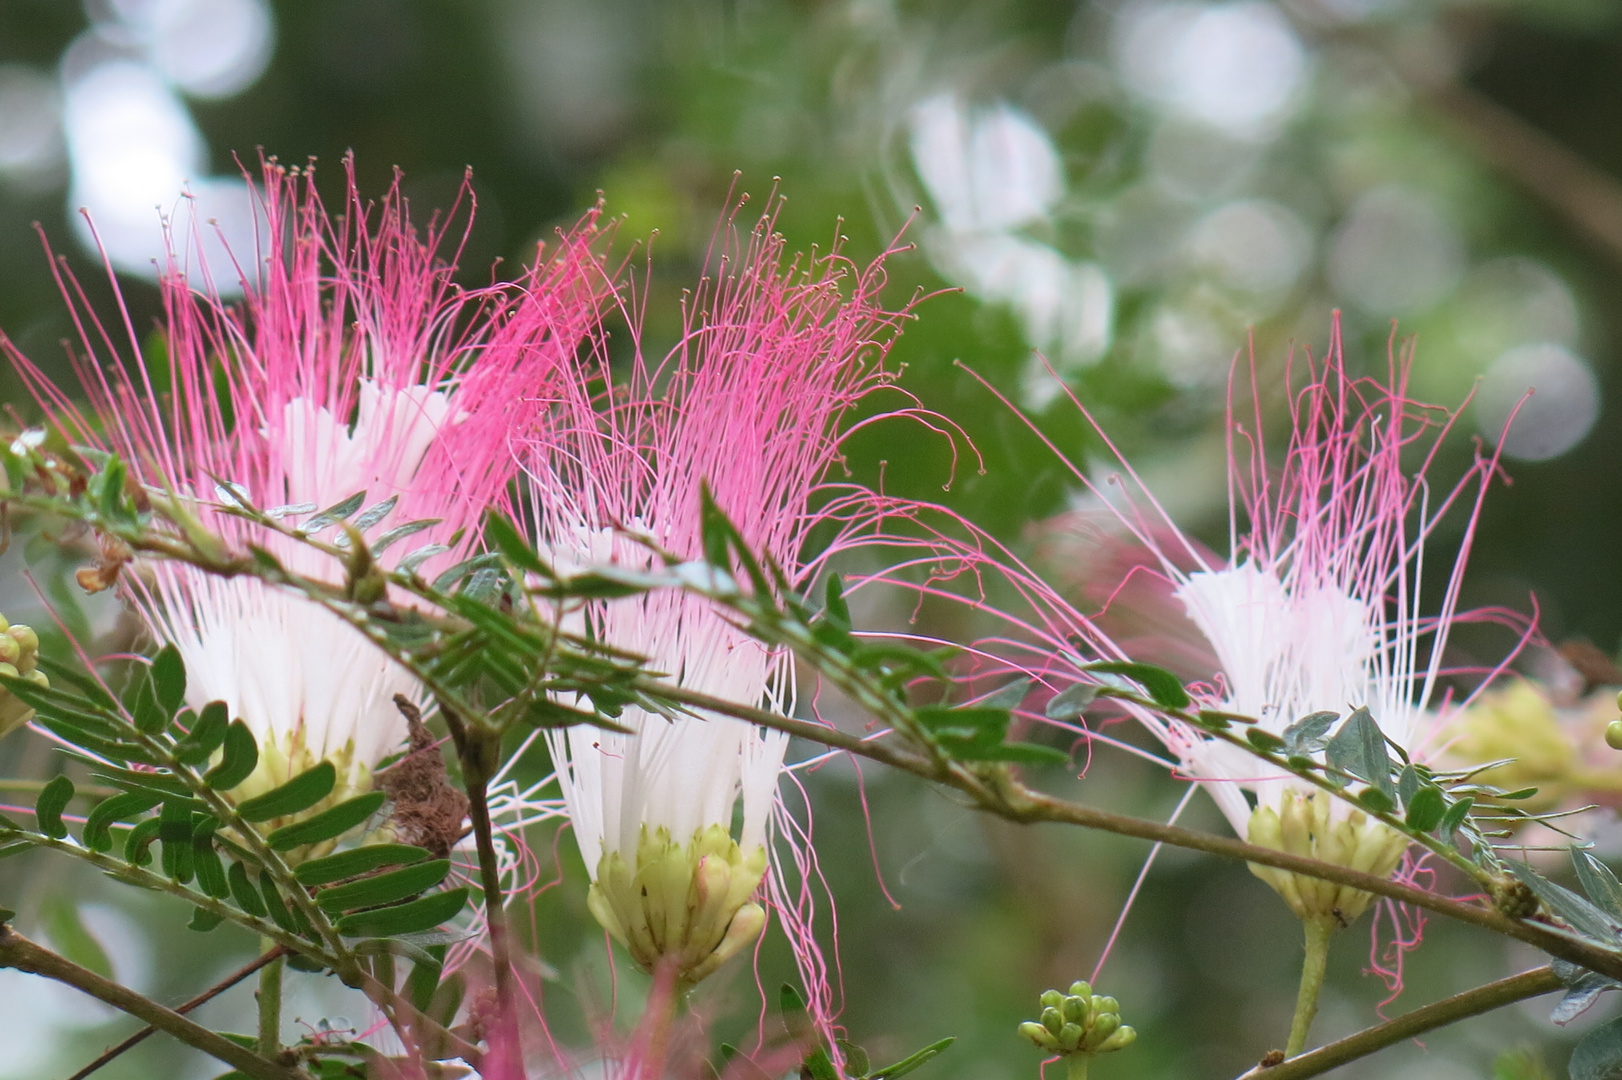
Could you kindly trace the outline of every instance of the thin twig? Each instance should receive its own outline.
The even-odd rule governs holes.
[[[1421,1008],[1273,1066],[1258,1066],[1243,1074],[1238,1080],[1304,1080],[1428,1031],[1520,1001],[1559,989],[1563,984],[1548,965],[1473,989]]]
[[[995,791],[982,784],[960,785],[954,772],[942,772],[920,756],[885,741],[857,737],[819,724],[790,718],[679,687],[650,681],[642,687],[651,694],[692,707],[721,713],[857,754],[952,787],[968,795],[978,809],[1020,823],[1048,822],[1075,825],[1265,865],[1345,885],[1418,907],[1526,942],[1547,953],[1622,980],[1622,955],[1582,942],[1537,922],[1509,918],[1492,907],[1451,898],[1381,877],[1232,838],[1124,815],[1056,798],[1028,788],[1009,777]]]
[[[176,1014],[185,1015],[252,975],[265,965],[288,954],[290,950],[279,944],[208,989],[174,1008]],[[82,1080],[145,1040],[157,1031],[157,1027],[147,1026],[108,1050],[71,1076],[68,1080]]]
[[[302,1069],[290,1068],[268,1060],[171,1010],[135,992],[74,963],[26,938],[8,925],[0,925],[0,967],[8,967],[63,983],[147,1022],[191,1046],[216,1058],[254,1080],[308,1080],[308,1074]]]

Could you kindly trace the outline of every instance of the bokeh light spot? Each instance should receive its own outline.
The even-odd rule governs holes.
[[[1600,386],[1586,362],[1558,344],[1542,343],[1514,347],[1495,360],[1484,375],[1475,402],[1477,425],[1483,436],[1498,444],[1506,456],[1525,461],[1544,461],[1560,456],[1575,447],[1588,433],[1599,416]]]

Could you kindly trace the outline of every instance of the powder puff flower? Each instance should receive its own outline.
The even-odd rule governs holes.
[[[753,549],[775,560],[792,581],[806,582],[816,569],[804,552],[809,534],[831,511],[813,504],[825,472],[838,455],[838,425],[859,398],[892,380],[882,360],[903,315],[881,308],[882,260],[860,270],[836,252],[784,265],[784,243],[767,216],[741,249],[723,251],[720,275],[688,300],[685,334],[662,364],[635,357],[627,379],[615,385],[606,362],[565,387],[542,445],[523,458],[538,545],[562,569],[605,563],[650,566],[649,549],[631,536],[636,533],[684,557],[700,557],[701,488],[706,484]],[[787,737],[722,715],[702,714],[669,719],[633,708],[620,717],[630,735],[581,726],[548,734],[564,804],[591,880],[589,909],[646,971],[663,970],[685,988],[755,941],[766,913],[754,897],[771,870],[768,852]],[[795,702],[791,657],[760,645],[703,599],[668,590],[637,598],[586,604],[566,617],[574,627],[647,658],[649,668],[692,690],[789,715]],[[808,928],[792,926],[803,969],[814,962]],[[776,876],[768,883],[786,923],[795,918]]]
[[[540,393],[596,322],[605,286],[591,246],[595,214],[511,285],[465,290],[453,284],[454,266],[440,257],[453,217],[437,219],[422,236],[413,229],[397,182],[376,208],[361,202],[348,161],[343,215],[329,218],[316,193],[313,172],[266,163],[259,201],[266,251],[251,262],[236,253],[244,300],[229,306],[213,286],[218,265],[188,275],[184,253],[172,253],[162,283],[165,361],[144,361],[134,326],[122,320],[132,359],[121,358],[113,333],[76,306],[83,351],[72,359],[91,406],[85,413],[10,345],[6,350],[49,416],[71,441],[121,454],[141,483],[191,501],[203,521],[233,545],[261,544],[293,571],[328,582],[341,581],[342,568],[320,551],[217,510],[233,490],[260,508],[277,508],[292,525],[358,494],[361,503],[348,516],[372,544],[405,522],[421,525],[409,541],[388,545],[377,558],[391,568],[411,549],[439,544],[441,561],[456,561],[475,543],[481,516],[514,474],[510,438],[534,411],[522,395]],[[129,597],[155,637],[178,648],[187,665],[190,704],[222,699],[252,730],[260,746],[259,768],[234,794],[239,800],[269,789],[324,759],[336,764],[340,781],[329,802],[369,789],[374,767],[404,744],[408,729],[393,697],[420,698],[414,678],[332,614],[254,579],[213,577],[186,565],[158,562],[144,581],[125,575]],[[332,523],[311,533],[328,542],[345,542]],[[75,284],[64,279],[64,295],[84,302]]]
[[[1268,465],[1258,412],[1251,425],[1229,415],[1230,555],[1224,563],[1181,533],[1129,465],[1104,488],[1072,466],[1075,475],[1148,553],[1148,571],[1191,622],[1214,662],[1213,678],[1190,688],[1197,707],[1244,715],[1275,736],[1311,713],[1367,709],[1386,739],[1420,762],[1439,752],[1441,658],[1457,613],[1460,586],[1492,461],[1479,459],[1452,491],[1434,502],[1422,477],[1453,417],[1405,398],[1406,365],[1394,362],[1388,383],[1350,377],[1345,370],[1337,321],[1328,354],[1304,386],[1289,387],[1292,430],[1282,469]],[[1394,873],[1407,849],[1406,839],[1357,808],[1187,724],[1143,710],[1136,715],[1171,752],[1177,770],[1203,785],[1238,833],[1256,843],[1382,876]],[[1019,665],[1055,688],[1098,678],[1082,670],[1087,661],[1136,659],[1054,588],[1012,555],[981,536],[960,550],[973,561],[1001,566],[1035,614],[1028,619],[1011,616],[1020,634],[993,647],[1024,654]],[[1361,913],[1372,899],[1366,892],[1253,865],[1301,918],[1343,925]],[[1467,501],[1467,517],[1438,611],[1428,615],[1421,606],[1420,573],[1424,548],[1443,514]],[[1171,636],[1186,643],[1186,629]]]

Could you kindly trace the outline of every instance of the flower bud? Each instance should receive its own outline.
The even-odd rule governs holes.
[[[1039,1000],[1041,1004],[1044,1008],[1061,1008],[1065,996],[1060,991],[1053,989],[1049,989],[1042,994]]]
[[[1135,1042],[1137,1035],[1135,1029],[1130,1026],[1121,1026],[1107,1039],[1096,1048],[1096,1053],[1105,1053],[1123,1049]]]
[[[1071,985],[1068,992],[1070,996],[1089,998],[1093,991],[1087,982],[1078,980]]]
[[[1106,1013],[1097,1017],[1088,1035],[1088,1045],[1095,1049],[1110,1038],[1116,1030],[1120,1028],[1121,1024],[1119,1015],[1115,1013]]]
[[[1091,999],[1091,1009],[1096,1014],[1119,1014],[1119,1002],[1112,997],[1107,997],[1094,995]]]
[[[1613,749],[1622,750],[1622,720],[1613,720],[1607,726],[1604,736],[1606,744]]]
[[[1087,999],[1076,996],[1065,997],[1061,1009],[1065,1021],[1069,1023],[1086,1024],[1089,1010]]]
[[[1031,1021],[1021,1022],[1018,1029],[1020,1034],[1042,1050],[1050,1052],[1055,1051],[1058,1045],[1056,1039],[1042,1024]]]
[[[23,652],[17,642],[8,634],[0,634],[0,662],[16,666]]]
[[[37,633],[30,627],[24,624],[16,624],[6,626],[5,632],[18,646],[24,654],[37,654],[39,646],[39,639]]]
[[[1060,1009],[1049,1007],[1042,1010],[1041,1021],[1045,1028],[1057,1036],[1063,1028],[1065,1022]]]
[[[1077,1050],[1086,1031],[1080,1024],[1064,1024],[1057,1036],[1060,1051],[1066,1053],[1072,1053]]]

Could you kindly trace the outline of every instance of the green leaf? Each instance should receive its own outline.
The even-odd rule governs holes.
[[[1450,840],[1454,834],[1464,823],[1473,805],[1473,797],[1465,796],[1448,807],[1437,827],[1436,834],[1444,840]]]
[[[162,800],[157,794],[143,792],[123,792],[103,800],[90,811],[82,834],[83,844],[92,851],[104,852],[112,848],[110,828],[113,823],[126,820],[152,809]]]
[[[860,1046],[840,1038],[836,1043],[840,1051],[845,1075],[860,1080],[866,1080],[871,1068],[871,1063],[868,1053]]]
[[[924,727],[934,730],[959,729],[965,731],[976,731],[995,732],[995,737],[1000,740],[1011,719],[1006,709],[981,706],[961,706],[929,705],[916,708],[913,713]]]
[[[92,777],[128,791],[142,791],[154,794],[161,800],[171,798],[191,798],[190,789],[181,777],[165,772],[124,769],[98,762],[91,762],[94,771]],[[202,806],[200,799],[197,805]]]
[[[322,760],[319,764],[303,772],[268,792],[245,801],[237,806],[237,813],[249,822],[258,823],[302,812],[328,796],[336,786],[336,768],[330,760]]]
[[[93,677],[68,665],[41,654],[38,659],[39,668],[47,673],[54,687],[71,685],[79,690],[88,701],[101,708],[117,709],[116,699]]]
[[[248,914],[257,917],[264,918],[269,914],[262,897],[248,876],[246,867],[240,862],[233,862],[226,873],[231,894],[240,909]]]
[[[1442,791],[1434,786],[1426,785],[1419,788],[1408,802],[1405,820],[1409,827],[1420,832],[1428,832],[1436,828],[1442,821],[1447,808]]]
[[[15,918],[17,913],[13,910],[8,908],[0,907],[0,925],[5,925]]]
[[[223,740],[223,755],[221,761],[205,775],[204,779],[214,790],[229,791],[248,779],[258,764],[259,752],[251,731],[243,721],[239,719],[230,723]]]
[[[362,506],[366,493],[362,491],[342,500],[303,523],[294,530],[297,535],[309,536],[321,531],[340,519],[346,519]]]
[[[1616,989],[1622,989],[1622,983],[1565,960],[1555,958],[1550,962],[1553,972],[1567,989],[1552,1011],[1550,1017],[1551,1022],[1563,1026],[1590,1008],[1605,992]]]
[[[148,735],[160,734],[168,724],[170,717],[159,705],[149,672],[142,671],[136,676],[133,698],[129,708],[130,713],[138,730]]]
[[[507,562],[519,571],[537,574],[549,578],[554,576],[551,569],[538,555],[510,519],[493,510],[486,514],[483,536]]]
[[[426,1012],[439,985],[446,953],[446,946],[428,946],[429,961],[425,962],[418,962],[406,980],[405,993],[409,1001],[420,1011]]]
[[[299,929],[297,924],[274,884],[272,877],[268,872],[260,872],[259,877],[260,892],[270,919],[285,931],[296,933]]]
[[[1544,878],[1525,864],[1512,862],[1506,865],[1509,872],[1532,889],[1533,893],[1553,912],[1581,934],[1612,946],[1622,943],[1612,917],[1586,899],[1567,889]]]
[[[300,864],[294,872],[299,882],[308,887],[323,885],[368,873],[381,867],[413,864],[429,858],[431,853],[424,848],[401,844],[376,844],[359,847]]]
[[[197,766],[206,762],[225,740],[229,726],[229,716],[226,704],[222,701],[214,701],[206,704],[191,725],[188,733],[178,740],[172,752],[177,760],[188,766]]]
[[[231,891],[223,864],[214,846],[214,835],[219,823],[211,817],[205,817],[200,820],[194,819],[192,839],[193,847],[193,867],[199,886],[206,895],[216,899],[228,897]]]
[[[1507,792],[1500,792],[1496,793],[1495,797],[1501,800],[1523,800],[1535,796],[1539,790],[1536,786],[1531,786]]]
[[[502,559],[497,553],[483,553],[462,561],[444,571],[433,580],[432,587],[436,592],[447,592],[464,578],[480,570],[500,568]]]
[[[398,568],[402,573],[415,574],[419,567],[428,560],[438,555],[447,553],[451,550],[448,546],[439,544],[430,544],[409,553],[399,561]]]
[[[364,510],[351,524],[355,530],[362,533],[378,524],[394,509],[398,502],[398,496],[392,496]],[[344,546],[341,542],[335,546]]]
[[[1622,1017],[1596,1027],[1588,1032],[1574,1048],[1568,1066],[1569,1080],[1622,1080]]]
[[[160,818],[158,837],[162,843],[162,867],[165,875],[182,884],[190,882],[193,876],[192,853],[192,831],[193,813],[185,801],[175,800],[164,803]]]
[[[126,506],[124,495],[124,485],[127,473],[124,465],[120,459],[115,457],[110,459],[104,471],[99,476],[99,492],[98,509],[101,516],[111,522],[120,523],[131,521],[133,517]]]
[[[456,915],[466,903],[469,891],[466,886],[455,889],[434,893],[397,906],[359,912],[342,917],[336,924],[337,931],[345,937],[384,937],[431,929],[440,925]]]
[[[1330,766],[1370,783],[1394,807],[1397,797],[1396,787],[1391,778],[1391,766],[1383,734],[1365,706],[1355,710],[1328,744],[1326,756]]]
[[[1100,687],[1095,684],[1078,682],[1072,684],[1050,700],[1045,710],[1045,715],[1047,719],[1059,722],[1071,721],[1081,717],[1096,698]]]
[[[152,856],[149,849],[152,842],[157,839],[161,824],[161,819],[156,817],[143,820],[132,829],[124,844],[123,855],[125,861],[136,866],[147,866],[152,862]]]
[[[1275,753],[1285,748],[1285,740],[1272,732],[1258,726],[1252,726],[1245,733],[1246,741],[1255,748],[1266,753]]]
[[[184,703],[187,679],[184,662],[177,647],[169,643],[163,647],[153,660],[149,672],[156,694],[156,700],[169,717],[175,716]]]
[[[1033,681],[1028,677],[1021,677],[1010,682],[977,702],[978,706],[1008,710],[1016,709],[1023,703]]]
[[[1058,748],[1023,742],[1001,744],[977,753],[972,757],[963,754],[965,760],[977,760],[1036,765],[1062,765],[1070,763],[1070,754]]]
[[[925,1047],[894,1064],[879,1069],[870,1074],[869,1080],[896,1080],[920,1067],[939,1055],[955,1043],[955,1037],[947,1037]]]
[[[807,1048],[803,1061],[801,1075],[812,1080],[838,1080],[838,1073],[812,1026],[804,1001],[794,987],[785,983],[780,990],[780,1007],[783,1021],[791,1037],[804,1043]]]
[[[435,518],[419,520],[406,523],[391,529],[382,534],[371,546],[371,550],[374,556],[379,555],[399,540],[408,537],[440,523],[442,519]]]
[[[1356,796],[1356,800],[1367,809],[1377,814],[1388,813],[1395,809],[1396,804],[1392,798],[1379,788],[1371,787]]]
[[[1290,756],[1308,756],[1323,750],[1327,742],[1325,737],[1329,729],[1339,717],[1338,713],[1327,711],[1318,711],[1303,717],[1286,727],[1282,735]]]
[[[1153,665],[1123,661],[1112,661],[1088,664],[1083,667],[1086,671],[1123,676],[1140,684],[1156,704],[1169,709],[1185,709],[1193,702],[1181,681],[1173,673]]]
[[[223,915],[205,910],[201,908],[195,908],[191,918],[187,925],[187,929],[199,932],[209,932],[217,928],[225,920]]]
[[[45,785],[37,799],[35,810],[39,831],[49,837],[60,840],[67,837],[68,831],[60,816],[75,793],[74,784],[64,775],[58,775]]]
[[[417,864],[322,890],[316,896],[317,905],[331,914],[394,903],[422,893],[443,881],[450,868],[449,860],[441,859]]]
[[[389,938],[376,938],[360,939],[351,944],[352,951],[359,955],[390,957],[400,957],[411,960],[414,964],[435,963],[434,958],[423,946],[416,944],[409,935]]]
[[[273,849],[281,851],[333,839],[361,824],[381,807],[386,800],[385,792],[374,791],[343,802],[305,821],[285,826],[274,831],[266,839]]]
[[[106,738],[75,724],[64,722],[61,717],[41,711],[36,715],[37,722],[61,739],[97,757],[113,761],[132,762],[144,764],[155,764],[154,759],[138,746],[120,740]]]
[[[848,633],[853,627],[852,617],[844,593],[844,584],[841,575],[832,572],[827,578],[824,591],[825,599],[822,615],[823,621],[830,625],[838,627]]]
[[[1615,918],[1622,920],[1622,884],[1607,866],[1577,844],[1571,846],[1571,855],[1578,878],[1589,899],[1597,906]]]

